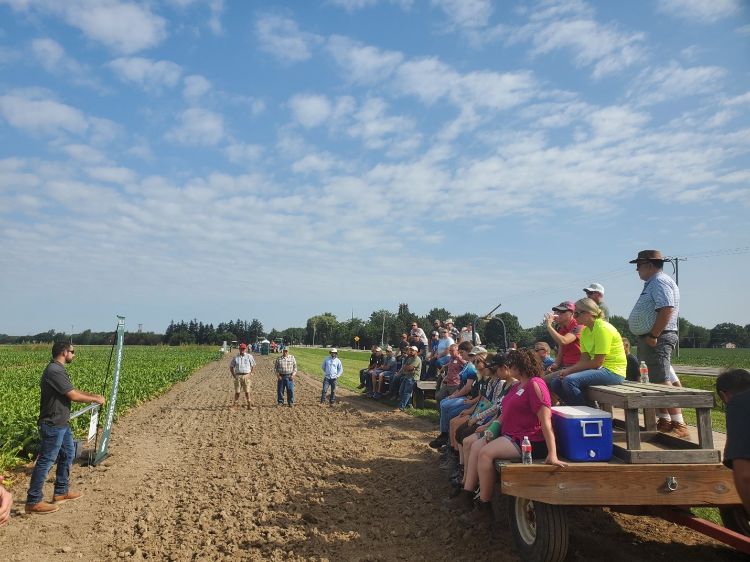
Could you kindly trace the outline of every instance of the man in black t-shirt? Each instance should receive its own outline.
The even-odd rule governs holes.
[[[104,404],[104,397],[79,391],[74,389],[64,365],[72,362],[75,356],[75,349],[71,343],[55,342],[52,349],[52,359],[46,368],[41,378],[40,416],[38,422],[40,437],[39,452],[31,477],[25,509],[26,514],[45,514],[57,511],[59,503],[80,498],[82,493],[69,490],[69,475],[74,457],[75,448],[69,423],[71,401],[78,402]],[[43,485],[49,471],[55,462],[57,465],[53,499],[52,503],[43,502]]]
[[[733,471],[733,477],[735,485],[748,517],[750,517],[750,372],[744,369],[732,369],[722,373],[716,380],[716,391],[726,408],[726,442],[723,463]]]

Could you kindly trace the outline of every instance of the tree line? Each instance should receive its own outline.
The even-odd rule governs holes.
[[[529,346],[538,341],[553,342],[543,323],[524,329],[516,316],[508,312],[496,314],[489,318],[482,318],[476,313],[453,314],[444,308],[433,308],[424,316],[412,313],[407,303],[401,303],[397,312],[382,309],[373,311],[368,319],[352,318],[339,321],[334,314],[327,312],[308,318],[305,327],[294,327],[265,333],[263,325],[256,317],[249,321],[240,319],[220,323],[216,326],[193,319],[189,321],[171,321],[163,334],[151,332],[125,332],[125,345],[221,345],[223,341],[254,342],[263,337],[292,344],[367,348],[374,344],[398,342],[402,333],[408,333],[412,322],[416,322],[429,335],[435,320],[443,321],[451,317],[458,329],[475,322],[484,345],[498,349],[515,342],[519,347]],[[730,343],[740,347],[750,347],[750,324],[743,326],[730,323],[721,323],[709,329],[692,323],[681,317],[679,324],[680,345],[685,348],[720,347]],[[0,344],[46,343],[61,339],[70,340],[71,334],[50,330],[38,334],[23,336],[0,335]],[[94,332],[86,330],[72,335],[72,342],[83,345],[107,345],[112,343],[115,332]],[[636,338],[628,329],[626,317],[613,315],[609,320],[623,336],[635,342]]]

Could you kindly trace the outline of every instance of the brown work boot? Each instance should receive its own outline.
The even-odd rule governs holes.
[[[25,509],[25,513],[30,514],[47,514],[55,512],[59,510],[59,506],[51,503],[45,502],[40,502],[35,504],[26,504]]]
[[[662,418],[658,418],[656,427],[658,432],[668,433],[672,431],[672,424],[671,420],[666,419]]]
[[[470,528],[484,529],[492,525],[494,517],[491,504],[490,502],[485,502],[480,500],[475,506],[473,510],[461,516],[459,520],[465,527]]]
[[[470,512],[474,506],[474,499],[475,493],[472,491],[461,490],[458,494],[451,498],[447,498],[443,501],[443,505],[447,508],[452,511]]]
[[[683,439],[690,439],[690,433],[686,424],[677,422],[675,421],[671,421],[672,430],[670,434]]]
[[[82,496],[81,492],[72,491],[68,491],[65,495],[53,495],[53,502],[58,504],[66,501],[70,501],[78,499]]]

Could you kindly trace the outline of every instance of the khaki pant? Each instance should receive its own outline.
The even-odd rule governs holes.
[[[245,393],[249,393],[249,384],[250,374],[238,374],[233,376],[234,382],[234,387],[235,393],[239,393],[241,389]]]

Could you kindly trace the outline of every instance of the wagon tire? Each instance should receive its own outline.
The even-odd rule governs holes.
[[[569,532],[567,515],[563,507],[530,500],[519,497],[510,497],[508,512],[514,542],[520,559],[530,562],[560,562],[564,560],[568,551]]]
[[[725,527],[731,530],[746,536],[750,536],[750,519],[742,506],[737,506],[723,507],[719,508],[721,518]]]

